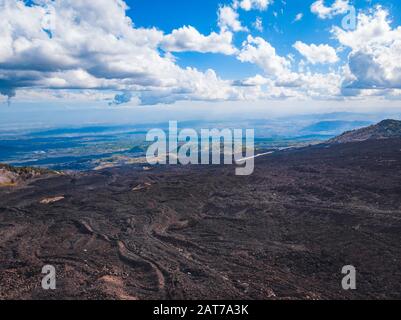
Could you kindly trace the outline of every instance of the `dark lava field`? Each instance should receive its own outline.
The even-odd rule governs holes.
[[[384,140],[311,147],[280,152],[256,159],[254,175],[243,177],[235,176],[233,166],[159,167],[149,171],[133,166],[91,172],[48,176],[33,179],[24,185],[0,187],[0,299],[315,299],[401,299],[401,139]],[[42,268],[46,263],[56,267],[57,290],[46,290],[41,288]],[[342,290],[342,267],[353,264],[357,271],[357,290]]]

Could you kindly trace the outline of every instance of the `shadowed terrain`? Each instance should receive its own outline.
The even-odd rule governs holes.
[[[255,173],[247,177],[236,177],[232,166],[161,167],[147,172],[134,166],[78,174],[46,176],[19,187],[4,187],[0,189],[0,298],[5,299],[217,299],[300,299],[401,298],[401,138],[334,145],[325,145],[281,152],[256,159]],[[55,265],[57,272],[57,291],[41,290],[41,269],[46,264]],[[357,270],[357,291],[344,291],[341,287],[343,265],[354,265]]]

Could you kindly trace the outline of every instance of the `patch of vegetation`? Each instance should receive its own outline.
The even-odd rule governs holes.
[[[4,170],[23,178],[24,179],[26,179],[41,175],[55,173],[55,172],[51,170],[38,168],[28,167],[15,167],[5,164],[1,164],[0,162],[0,170]]]

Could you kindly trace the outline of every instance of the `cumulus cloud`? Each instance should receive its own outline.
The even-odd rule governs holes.
[[[228,31],[226,30],[231,30],[235,32],[243,31],[247,31],[247,28],[243,26],[239,19],[239,15],[238,13],[233,7],[224,5],[219,8],[218,13],[218,24],[222,31],[223,32]]]
[[[327,6],[324,4],[324,0],[318,0],[311,5],[311,12],[315,14],[321,19],[326,19],[333,18],[334,16],[346,13],[349,9],[349,0],[336,0],[331,6]]]
[[[231,36],[228,32],[203,36],[189,27],[178,30],[170,36],[165,36],[162,31],[156,29],[135,28],[132,21],[126,14],[127,6],[123,0],[99,0],[95,2],[74,0],[38,0],[29,5],[22,1],[8,0],[0,0],[0,93],[11,97],[15,95],[15,90],[27,88],[74,89],[86,89],[109,90],[137,92],[141,101],[170,102],[175,99],[195,99],[214,100],[230,96],[230,84],[209,72],[201,72],[192,68],[180,68],[169,55],[162,55],[159,50],[160,46],[179,51],[187,50],[234,53],[231,43]],[[187,37],[188,43],[182,45],[182,37]],[[163,98],[171,93],[167,100]],[[153,93],[156,99],[151,99]],[[217,87],[211,89],[212,84]]]
[[[284,57],[279,56],[276,52],[275,48],[267,41],[260,37],[254,37],[249,35],[243,45],[243,47],[238,55],[238,59],[242,62],[248,62],[256,64],[262,68],[268,76],[279,77],[284,74],[288,73],[288,69],[290,65],[290,61]]]
[[[356,30],[352,31],[346,31],[336,27],[332,30],[334,35],[343,46],[350,48],[351,51],[348,58],[348,64],[346,76],[343,86],[347,88],[366,89],[401,88],[401,27],[393,29],[390,21],[388,17],[388,12],[381,7],[377,7],[373,14],[368,15],[361,12],[358,16],[358,22]]]
[[[18,91],[25,92],[31,88],[46,95],[46,90],[64,92],[68,90],[118,92],[111,101],[113,105],[127,103],[135,98],[135,102],[143,104],[172,103],[185,100],[220,101],[264,98],[284,95],[283,90],[272,87],[267,92],[255,87],[238,87],[231,81],[223,80],[211,69],[203,72],[191,67],[183,68],[177,65],[174,58],[169,52],[191,51],[206,52],[218,52],[228,54],[238,54],[232,44],[232,31],[225,30],[205,36],[190,26],[178,29],[167,35],[154,28],[135,28],[133,23],[126,13],[127,7],[123,0],[100,0],[95,2],[72,0],[39,0],[28,5],[22,1],[8,0],[0,0],[0,93],[11,98]],[[250,59],[262,64],[265,69],[277,72],[274,62],[269,66],[267,62],[257,61],[258,57],[250,58],[251,47],[243,49],[241,59]],[[243,28],[237,26],[230,19],[222,20],[226,22],[222,27],[237,30]],[[263,40],[249,38],[250,44],[256,45]],[[276,61],[284,63],[284,58],[277,57]],[[274,53],[274,47],[266,47]],[[166,55],[159,49],[167,50]]]
[[[205,53],[220,53],[228,55],[233,55],[236,51],[232,44],[233,35],[230,31],[225,31],[218,34],[214,32],[207,36],[200,34],[198,30],[191,26],[185,26],[181,28],[173,30],[171,34],[165,36],[160,46],[165,50],[171,52],[178,52],[191,51]]]
[[[250,77],[243,80],[237,81],[233,84],[237,86],[246,86],[244,87],[250,86],[248,87],[256,86],[260,86],[268,84],[273,84],[272,80],[268,79],[265,77],[259,74],[258,74],[253,77]]]
[[[259,75],[243,80],[235,85],[246,87],[254,87],[267,86],[267,90],[275,96],[303,98],[310,97],[317,99],[339,99],[341,95],[341,89],[342,75],[333,71],[328,73],[295,72],[291,70],[291,62],[288,58],[280,56],[269,42],[259,37],[248,36],[237,58],[241,61],[255,64],[264,70],[264,75]]]
[[[313,64],[318,64],[335,63],[339,61],[337,54],[334,48],[326,44],[316,45],[314,44],[308,45],[298,40],[293,46],[299,53],[307,59],[307,61]]]
[[[401,43],[401,28],[392,28],[386,11],[380,8],[373,14],[359,14],[357,30],[345,31],[339,28],[332,28],[333,35],[343,47],[349,48],[349,57],[347,65],[339,71],[333,71],[323,74],[310,72],[307,66],[295,73],[289,56],[281,56],[269,42],[262,38],[249,35],[241,47],[236,48],[233,43],[234,32],[247,30],[239,20],[239,10],[266,10],[271,1],[236,2],[219,8],[219,31],[204,35],[190,25],[175,29],[169,35],[155,28],[137,28],[126,13],[127,7],[123,0],[103,0],[91,1],[69,0],[36,0],[32,2],[17,0],[0,0],[0,94],[9,98],[32,89],[37,93],[60,92],[60,96],[72,96],[71,92],[81,91],[87,97],[106,96],[111,105],[172,103],[185,100],[204,101],[248,100],[291,97],[336,98],[357,93],[362,90],[382,88],[386,95],[391,96],[387,90],[401,88]],[[173,53],[187,51],[217,53],[234,56],[241,62],[254,64],[260,67],[260,75],[244,79],[224,80],[211,69],[204,71],[189,67],[182,67],[177,64]],[[293,45],[311,64],[332,63],[338,60],[335,50],[327,45],[307,45],[300,41]]]
[[[273,1],[274,0],[235,0],[233,6],[235,8],[240,8],[246,11],[255,10],[265,11],[268,7]]]
[[[230,30],[235,32],[244,31],[250,31],[244,26],[243,26],[239,18],[239,9],[247,11],[256,10],[263,11],[267,10],[268,6],[274,1],[272,0],[235,0],[229,5],[224,5],[219,7],[218,14],[218,24],[221,30],[224,31]],[[259,31],[263,31],[263,23],[261,18],[257,17],[253,25],[254,28]]]

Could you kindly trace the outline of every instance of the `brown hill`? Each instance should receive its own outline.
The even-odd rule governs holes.
[[[21,183],[34,178],[47,174],[51,173],[51,171],[43,169],[32,168],[26,167],[18,168],[3,164],[0,164],[0,187],[9,186],[15,186]]]

